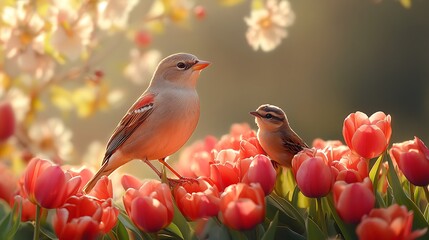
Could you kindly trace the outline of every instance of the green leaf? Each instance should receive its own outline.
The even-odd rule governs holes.
[[[283,216],[287,217],[287,221],[288,225],[293,226],[294,231],[298,232],[299,233],[304,233],[305,231],[305,221],[303,215],[287,200],[278,196],[274,193],[271,193],[267,198],[267,206],[268,204],[275,207],[285,214]]]
[[[313,218],[308,217],[307,220],[306,228],[307,236],[308,239],[321,240],[328,239],[328,237],[319,227],[312,219]]]
[[[329,195],[322,199],[325,201],[327,201],[330,211],[331,214],[340,230],[345,240],[356,240],[357,238],[354,227],[348,224],[344,223],[338,214],[335,208],[334,203],[332,197],[332,195]]]
[[[380,155],[371,169],[369,175],[370,179],[373,184],[374,193],[375,192],[377,192],[379,179],[378,175],[379,175],[381,164],[383,161],[385,153],[386,154],[384,151],[384,153]]]
[[[188,223],[187,219],[185,218],[178,208],[175,202],[173,200],[174,206],[174,215],[173,220],[172,222],[177,226],[178,236],[182,236],[183,239],[191,239],[194,233],[189,224]]]
[[[118,220],[129,230],[133,232],[135,234],[135,238],[139,240],[148,239],[152,239],[150,235],[148,233],[148,238],[143,238],[142,234],[141,236],[141,231],[134,225],[123,210],[121,210],[118,216]]]
[[[7,239],[5,240],[13,239],[14,236],[18,230],[20,225],[20,221],[22,212],[22,207],[19,201],[15,201],[12,211],[10,208],[8,204],[2,200],[0,200],[1,208],[1,212],[5,212],[5,217],[1,219],[0,226],[0,239]]]
[[[389,165],[388,176],[389,183],[392,188],[394,198],[399,205],[404,205],[409,209],[407,210],[412,210],[414,214],[414,218],[413,225],[414,229],[420,229],[424,228],[429,227],[429,225],[425,218],[420,210],[410,198],[406,195],[404,191],[397,175],[395,171],[393,163],[391,159],[387,157],[388,161],[387,159]],[[429,236],[429,232],[426,232],[425,237],[428,238]]]
[[[227,227],[219,222],[217,218],[213,217],[209,219],[208,219],[206,223],[204,228],[201,233],[198,237],[202,238],[203,239],[218,239],[227,240],[231,239],[231,236],[229,235],[229,231]]]
[[[273,219],[270,223],[265,233],[262,238],[262,240],[273,240],[275,239],[277,224],[278,226],[278,211],[277,211]]]
[[[170,236],[176,239],[184,239],[184,238],[181,231],[180,230],[177,225],[173,222],[168,226],[166,226],[168,227],[163,230],[169,233],[171,233],[171,235]]]
[[[40,232],[48,238],[52,240],[57,239],[58,239],[52,228],[48,227],[50,226],[43,225],[40,229]]]
[[[118,240],[119,239],[124,240],[128,240],[130,239],[128,234],[127,229],[121,221],[117,221],[117,223],[114,229],[112,229]]]

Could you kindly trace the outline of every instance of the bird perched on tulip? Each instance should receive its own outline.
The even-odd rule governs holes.
[[[92,179],[85,186],[84,191],[88,193],[102,176],[108,175],[124,164],[134,159],[140,159],[146,163],[161,177],[161,173],[148,161],[158,160],[180,178],[182,177],[165,162],[165,158],[174,153],[182,147],[196,128],[200,113],[199,98],[196,89],[197,80],[202,69],[208,66],[209,62],[200,60],[194,55],[183,53],[178,53],[167,57],[160,62],[147,89],[130,108],[117,126],[108,142],[105,155],[101,167]]]
[[[257,110],[249,113],[255,116],[255,121],[259,128],[257,134],[258,139],[262,147],[269,157],[272,160],[282,166],[291,167],[291,161],[295,154],[308,147],[308,145],[291,129],[286,115],[282,109],[273,105],[266,104],[260,106]]]

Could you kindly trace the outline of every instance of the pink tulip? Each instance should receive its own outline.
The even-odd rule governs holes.
[[[219,192],[215,184],[209,179],[204,177],[199,179],[198,177],[197,182],[188,182],[181,184],[176,185],[173,191],[174,193],[174,197],[178,207],[184,216],[193,221],[200,218],[204,218],[218,215],[220,198],[219,197]]]
[[[264,220],[265,214],[265,199],[263,190],[259,184],[248,185],[243,183],[239,183],[227,187],[221,196],[219,217],[223,224],[233,229],[240,230],[245,230],[253,228]]]
[[[348,223],[358,223],[364,215],[369,213],[374,206],[375,202],[375,198],[372,187],[372,184],[369,178],[365,178],[363,182],[347,184],[347,183],[343,181],[336,181],[333,187],[334,204],[337,211],[342,220]]]
[[[343,136],[349,148],[364,158],[370,159],[379,156],[386,149],[390,139],[392,131],[391,126],[391,119],[390,115],[386,115],[382,112],[377,112],[369,117],[366,114],[359,112],[352,113],[344,120],[343,129]]]
[[[330,192],[334,177],[331,168],[328,164],[328,160],[326,156],[323,151],[315,149],[305,149],[297,154],[296,154],[292,160],[292,170],[295,176],[297,184],[303,194],[308,197],[313,198],[317,198],[325,196]]]
[[[252,183],[259,183],[264,191],[265,195],[269,195],[272,191],[274,187],[276,180],[276,172],[270,160],[267,156],[259,154],[252,158],[249,166],[247,171],[245,172],[241,182],[245,183],[249,185]]]
[[[81,182],[81,178],[78,176],[73,178],[70,173],[64,173],[60,166],[53,164],[49,161],[37,158],[33,158],[27,167],[24,174],[24,188],[28,195],[29,200],[38,205],[44,208],[57,208],[63,205],[68,198],[76,194]]]
[[[174,212],[172,196],[168,185],[155,180],[149,180],[151,181],[144,182],[139,189],[131,188],[127,189],[123,198],[124,205],[127,213],[137,227],[144,231],[151,232],[156,232],[168,226],[172,221]]]
[[[400,143],[395,143],[390,150],[390,155],[394,161],[398,164],[399,168],[408,180],[413,184],[417,186],[427,186],[429,183],[429,149],[425,145],[419,138],[415,137],[414,140],[407,141]]]
[[[417,230],[412,232],[413,212],[406,209],[406,207],[393,204],[387,208],[381,209],[374,209],[367,215],[363,217],[361,223],[356,227],[356,232],[360,240],[401,240],[403,239],[412,240],[420,237],[426,233],[427,228]]]

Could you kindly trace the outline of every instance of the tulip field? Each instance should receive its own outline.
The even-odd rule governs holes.
[[[425,144],[429,101],[427,87],[429,30],[425,1],[406,0],[328,1],[322,3],[288,0],[226,0],[206,1],[184,0],[4,0],[0,5],[0,240],[165,240],[175,239],[272,240],[279,239],[400,240],[429,239],[429,149]],[[261,136],[261,126],[266,127],[265,142]],[[261,105],[261,112],[251,112]],[[274,159],[287,155],[290,159]]]

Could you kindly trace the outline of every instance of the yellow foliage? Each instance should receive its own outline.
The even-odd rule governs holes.
[[[407,9],[411,8],[412,1],[410,0],[400,0],[401,5],[405,8]]]
[[[233,6],[243,2],[243,0],[218,0],[221,5],[226,6]]]

